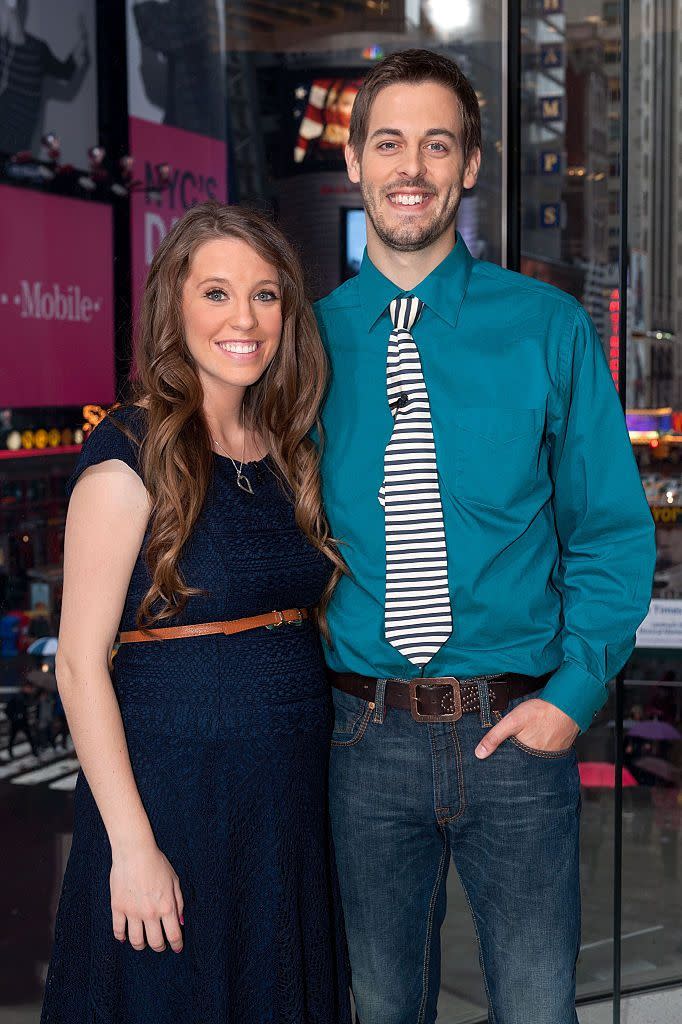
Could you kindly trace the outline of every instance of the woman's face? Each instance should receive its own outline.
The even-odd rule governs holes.
[[[194,359],[203,386],[213,391],[222,385],[242,389],[258,381],[273,359],[279,346],[282,328],[281,294],[277,270],[260,256],[245,242],[236,238],[224,237],[205,242],[195,251],[183,289],[182,307],[187,345]]]

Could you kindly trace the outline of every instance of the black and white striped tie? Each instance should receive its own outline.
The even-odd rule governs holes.
[[[423,310],[423,303],[415,296],[406,296],[390,302],[390,314],[394,328],[389,339],[387,362],[387,396],[394,419],[393,431],[384,456],[384,482],[378,495],[385,512],[386,562],[385,632],[386,640],[414,664],[422,667],[431,660],[452,633],[452,616],[448,585],[446,542],[429,401],[418,351],[411,330]]]

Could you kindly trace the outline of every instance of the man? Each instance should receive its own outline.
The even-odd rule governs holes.
[[[5,711],[10,727],[8,746],[8,756],[12,760],[14,745],[19,733],[23,733],[29,743],[33,757],[37,756],[39,752],[30,719],[32,709],[35,705],[35,695],[33,685],[25,678],[21,684],[21,689],[8,700]]]
[[[367,221],[367,248],[359,274],[316,305],[333,372],[324,414],[323,490],[330,523],[351,572],[340,582],[328,613],[333,645],[328,652],[336,714],[330,772],[330,806],[360,1024],[421,1024],[435,1020],[440,974],[439,932],[445,913],[445,876],[452,857],[474,916],[491,1016],[497,1024],[575,1024],[575,966],[580,938],[578,855],[580,792],[574,741],[607,699],[607,683],[626,661],[648,604],[654,561],[654,532],[615,388],[594,326],[576,300],[553,287],[473,259],[454,225],[463,190],[474,186],[480,165],[480,119],[475,92],[458,67],[444,56],[415,50],[391,55],[370,72],[355,102],[346,154],[349,178],[361,186]]]

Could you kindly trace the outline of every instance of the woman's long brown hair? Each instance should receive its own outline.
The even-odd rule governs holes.
[[[329,639],[325,613],[332,591],[346,568],[330,533],[321,502],[318,449],[309,436],[314,426],[322,439],[319,411],[327,381],[327,362],[312,309],[306,295],[301,265],[290,243],[273,223],[255,211],[208,201],[189,210],[163,239],[151,264],[141,306],[136,345],[136,375],[133,400],[147,408],[148,426],[140,451],[141,473],[152,502],[150,529],[145,555],[153,581],[139,608],[139,628],[151,628],[179,614],[197,590],[187,585],[179,569],[179,559],[203,508],[213,469],[212,443],[203,410],[203,388],[185,338],[181,292],[197,247],[210,240],[225,237],[241,239],[279,272],[283,328],[279,349],[264,375],[245,391],[244,422],[262,439],[292,497],[297,523],[312,544],[329,558],[335,568],[316,612],[322,632]]]

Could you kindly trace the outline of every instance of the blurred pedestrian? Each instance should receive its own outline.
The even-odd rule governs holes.
[[[37,728],[37,746],[41,752],[51,746],[54,751],[55,748],[55,740],[53,734],[54,697],[46,688],[40,688],[38,695]]]
[[[33,640],[52,635],[48,608],[44,603],[40,602],[36,606],[31,616],[31,620],[28,629],[28,636]]]
[[[38,754],[34,732],[30,719],[31,710],[34,705],[35,696],[33,685],[26,678],[22,682],[20,691],[12,696],[6,706],[6,714],[10,724],[10,732],[8,750],[10,760],[13,756],[13,749],[17,737],[21,732],[27,738],[34,756]]]
[[[66,748],[66,740],[69,734],[69,730],[65,712],[61,698],[57,691],[55,698],[52,713],[52,736],[53,744],[56,751],[57,743],[64,749]]]

